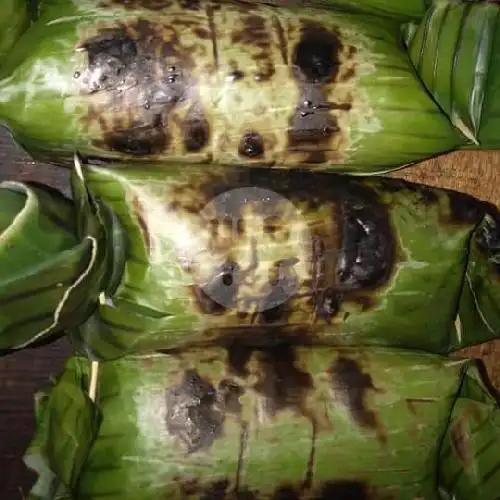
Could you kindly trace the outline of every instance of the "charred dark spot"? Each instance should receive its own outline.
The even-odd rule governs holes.
[[[164,152],[170,145],[170,135],[166,132],[171,112],[179,103],[187,99],[190,88],[190,98],[196,101],[196,92],[190,72],[195,64],[191,49],[187,49],[181,45],[178,31],[172,28],[166,32],[162,24],[143,19],[139,19],[116,28],[104,28],[99,36],[90,39],[80,45],[88,54],[88,67],[80,80],[89,93],[105,90],[110,97],[106,104],[94,104],[92,109],[83,117],[84,127],[88,129],[96,121],[103,133],[103,140],[95,139],[94,144],[103,148],[139,156]],[[185,139],[187,148],[195,150],[208,140],[208,124],[202,115],[187,121],[188,135]],[[194,29],[202,27],[190,26]]]
[[[159,113],[153,119],[150,125],[132,126],[128,128],[121,129],[117,129],[104,133],[103,142],[112,150],[136,156],[140,156],[157,154],[165,150],[169,143],[169,138],[164,128],[162,117]]]
[[[348,480],[341,480],[337,481],[330,481],[325,483],[318,494],[312,498],[314,500],[370,500],[371,496],[369,486],[365,483],[360,481]]]
[[[222,400],[225,411],[229,413],[237,414],[241,414],[242,410],[242,405],[239,399],[244,393],[244,388],[234,381],[229,379],[224,379],[220,381],[218,389],[219,396]]]
[[[283,241],[287,241],[290,237],[290,233],[287,225],[283,218],[279,216],[272,215],[272,216],[265,217],[263,227],[264,232],[269,235],[274,239],[279,239]]]
[[[271,50],[271,36],[266,24],[265,18],[259,15],[252,14],[244,17],[243,21],[244,25],[241,31],[233,32],[231,38],[232,44],[244,44],[256,49],[252,56],[259,69],[254,76],[255,81],[268,81],[275,73],[275,68],[272,60],[270,56]]]
[[[243,19],[244,25],[243,29],[241,31],[232,33],[232,44],[239,43],[253,45],[257,46],[263,50],[268,50],[270,47],[270,35],[266,28],[266,22],[264,17],[252,14]]]
[[[237,81],[243,79],[245,76],[244,72],[240,70],[236,69],[235,69],[228,74],[228,79],[230,79],[232,81]]]
[[[283,259],[275,262],[270,271],[268,286],[270,290],[265,296],[260,306],[260,322],[266,324],[271,324],[281,320],[286,320],[285,314],[289,312],[288,302],[294,295],[299,285],[298,278],[293,266],[299,261],[295,258]]]
[[[333,364],[329,370],[331,378],[332,389],[338,398],[346,407],[355,423],[360,426],[378,430],[378,421],[375,413],[367,408],[366,395],[369,390],[380,392],[374,385],[371,375],[364,373],[361,368],[355,360],[343,357],[339,357]]]
[[[319,24],[304,23],[301,40],[295,48],[292,59],[293,67],[301,73],[301,79],[303,78],[310,83],[322,83],[334,81],[340,66],[340,61],[339,56],[342,49],[342,44],[337,33],[327,30]]]
[[[305,404],[305,400],[309,392],[314,388],[311,374],[301,369],[298,365],[294,348],[286,343],[258,353],[260,369],[259,374],[259,380],[254,384],[254,389],[265,398],[264,408],[270,417],[274,417],[279,412],[286,409],[294,410],[297,414],[311,418]]]
[[[477,224],[483,217],[487,209],[487,204],[467,194],[453,191],[448,191],[448,195],[450,211],[450,222],[458,224]]]
[[[185,150],[189,152],[197,152],[204,148],[208,143],[210,134],[209,129],[209,125],[203,113],[197,109],[196,109],[189,112],[183,127],[183,142]]]
[[[252,491],[245,487],[240,487],[236,495],[236,500],[258,500],[258,497],[256,493]]]
[[[380,178],[377,182],[384,191],[388,193],[401,193],[415,196],[419,202],[427,206],[431,206],[439,203],[439,198],[438,191],[431,187],[397,178]]]
[[[271,324],[285,319],[284,316],[286,309],[286,302],[289,297],[283,287],[277,285],[263,301],[263,310],[260,315],[261,321],[265,324]]]
[[[293,71],[300,87],[300,99],[295,112],[291,117],[288,135],[288,147],[290,151],[300,151],[306,153],[305,163],[312,164],[318,164],[326,162],[326,153],[330,148],[331,139],[340,132],[337,117],[331,113],[333,110],[348,111],[352,108],[352,103],[334,103],[328,102],[324,85],[335,80],[339,72],[340,64],[339,56],[342,48],[339,36],[336,32],[327,30],[320,25],[304,23],[302,31],[302,37],[295,49],[292,57]]]
[[[86,78],[87,88],[90,93],[96,92],[105,89],[116,87],[118,83],[122,80],[126,71],[136,64],[138,53],[137,45],[135,41],[126,37],[124,33],[116,30],[112,30],[100,36],[88,40],[80,47],[87,52],[88,58],[88,70]]]
[[[350,191],[339,203],[340,208],[338,218],[342,225],[342,243],[338,261],[338,275],[340,283],[351,288],[363,288],[379,286],[388,279],[395,263],[396,255],[396,246],[387,210],[375,193],[368,189],[361,189],[360,185]]]
[[[211,38],[211,34],[210,31],[204,28],[198,27],[197,27],[193,30],[195,34],[195,35],[201,39],[205,39],[209,40]]]
[[[264,145],[262,137],[259,133],[251,131],[245,133],[242,138],[239,145],[238,150],[239,155],[244,157],[253,158],[261,158],[264,154]]]
[[[204,490],[199,498],[201,500],[225,500],[227,491],[230,485],[230,481],[227,479],[217,481],[213,482],[210,486],[205,489]]]
[[[315,311],[318,318],[323,319],[329,322],[336,316],[339,310],[340,306],[340,302],[338,294],[332,287],[328,287],[323,292],[319,293],[316,299],[316,304]]]
[[[342,80],[344,82],[346,82],[352,79],[355,75],[355,69],[353,68],[348,68],[344,74],[343,73]]]
[[[250,374],[247,368],[247,365],[252,355],[253,349],[249,347],[242,344],[241,342],[236,341],[230,343],[227,345],[228,367],[229,373],[233,374],[237,376],[245,378]]]
[[[221,433],[224,420],[224,414],[217,406],[217,394],[215,389],[209,381],[201,377],[196,370],[186,370],[183,378],[182,383],[169,389],[166,396],[167,409],[166,422],[168,432],[184,443],[189,454],[204,448],[209,448]]]
[[[201,0],[180,0],[180,6],[185,9],[190,10],[200,10],[201,6]]]
[[[272,496],[272,500],[300,500],[301,496],[297,489],[290,485],[282,485],[277,488]]]
[[[260,72],[257,72],[254,76],[254,80],[260,82],[265,82],[271,79],[271,77],[275,74],[275,70],[274,66],[267,64],[265,66],[265,70]]]

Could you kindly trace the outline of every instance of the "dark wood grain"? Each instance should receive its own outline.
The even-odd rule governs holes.
[[[63,339],[48,346],[16,353],[0,359],[0,500],[21,500],[33,483],[34,477],[23,465],[22,456],[34,432],[33,397],[35,393],[50,383],[49,377],[59,374],[66,357],[70,354],[69,346]],[[448,187],[469,193],[500,205],[500,152],[490,153],[456,153],[444,156],[398,172],[393,175],[436,186]],[[12,179],[45,182],[69,195],[68,182],[68,170],[33,162],[27,154],[14,145],[7,132],[0,128],[0,180]],[[469,349],[461,353],[483,358],[493,383],[500,388],[500,340]]]

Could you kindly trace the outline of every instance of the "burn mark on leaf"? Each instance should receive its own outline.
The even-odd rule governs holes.
[[[395,240],[388,216],[388,211],[374,192],[354,185],[341,200],[338,218],[339,222],[342,226],[342,247],[339,254],[338,269],[339,282],[343,285],[358,288],[372,288],[386,281],[392,271],[396,256]]]
[[[178,438],[185,446],[188,453],[192,453],[204,448],[209,448],[221,434],[224,420],[224,413],[218,405],[216,390],[210,382],[200,376],[196,370],[186,370],[181,384],[168,389],[166,397],[167,409],[166,423],[168,432]]]
[[[252,131],[245,133],[242,138],[239,145],[238,152],[240,156],[250,158],[262,158],[264,155],[264,142],[262,137],[259,133]]]
[[[300,72],[297,76],[299,80],[304,80],[309,83],[324,83],[334,81],[338,72],[340,65],[339,55],[342,49],[342,44],[337,33],[326,30],[322,25],[304,22],[302,29],[302,37],[295,48],[292,59],[294,70]]]
[[[228,173],[208,175],[203,179],[189,177],[186,184],[174,186],[168,198],[168,208],[181,217],[196,217],[210,201],[214,199],[211,220],[199,220],[208,233],[207,249],[214,252],[223,250],[227,263],[215,264],[211,276],[199,276],[201,266],[197,256],[184,269],[193,276],[198,286],[192,287],[196,307],[203,314],[235,316],[228,322],[240,326],[248,325],[259,341],[258,328],[280,326],[303,328],[307,325],[326,322],[330,324],[345,311],[344,304],[356,304],[361,311],[369,310],[378,304],[374,291],[386,285],[393,274],[400,254],[387,206],[376,189],[362,181],[334,178],[330,175],[301,171],[271,171],[259,168],[241,170],[235,167]],[[254,199],[251,218],[246,219],[241,196],[230,195],[243,186],[274,191],[305,215],[304,229],[308,231],[307,247],[293,251],[296,235],[292,230],[294,226],[277,200]],[[287,257],[273,261],[271,255],[261,256],[267,241],[292,249]],[[238,251],[245,247],[244,259],[240,260]],[[258,219],[255,233],[252,223]],[[309,332],[310,337],[314,336],[313,327]],[[226,240],[220,235],[231,234]]]
[[[244,389],[237,383],[235,381],[228,378],[225,378],[220,381],[218,388],[218,395],[221,402],[226,412],[231,413],[238,415],[242,414],[242,405],[240,401],[240,397],[245,393]]]
[[[254,50],[251,51],[252,57],[257,66],[258,70],[254,77],[256,81],[265,82],[272,78],[275,73],[275,68],[270,54],[272,53],[271,49],[272,41],[270,31],[266,25],[266,18],[261,15],[252,13],[243,18],[243,28],[239,31],[233,32],[231,36],[231,43],[245,45]]]
[[[306,406],[306,399],[309,393],[314,387],[312,375],[298,365],[295,349],[291,345],[284,344],[258,352],[259,368],[259,379],[254,385],[254,389],[264,397],[264,410],[271,418],[276,416],[281,411],[289,409],[300,415],[310,419],[311,415]]]
[[[99,101],[93,101],[89,96],[88,113],[82,117],[84,128],[89,129],[91,124],[97,123],[103,137],[94,139],[94,144],[98,147],[135,156],[146,156],[160,154],[171,147],[171,135],[168,131],[171,112],[188,98],[192,102],[182,128],[185,149],[189,152],[197,152],[208,144],[210,133],[209,126],[200,105],[191,71],[196,64],[194,53],[196,48],[184,46],[174,20],[170,26],[143,19],[121,22],[111,28],[100,27],[100,34],[81,43],[79,47],[87,52],[88,66],[79,80],[82,92],[89,94],[100,93]],[[205,28],[203,24],[193,20],[187,27],[193,30]]]
[[[88,92],[92,93],[102,90],[116,87],[122,80],[128,68],[137,64],[138,54],[137,42],[127,37],[127,35],[119,30],[110,30],[102,35],[88,40],[80,45],[78,49],[86,51],[88,56],[88,70],[82,81],[87,87]]]
[[[194,107],[189,111],[183,126],[183,141],[186,151],[191,152],[197,152],[203,149],[208,144],[210,135],[209,124],[202,111],[198,107]]]
[[[488,204],[469,195],[460,192],[448,191],[448,195],[450,211],[450,222],[457,224],[478,224],[488,209]]]
[[[352,106],[351,102],[339,103],[329,102],[327,95],[327,86],[336,81],[341,66],[340,55],[344,49],[339,34],[333,30],[329,31],[319,24],[304,22],[302,28],[302,34],[301,39],[295,48],[292,57],[292,65],[293,74],[299,86],[300,96],[295,112],[290,119],[288,135],[288,150],[307,153],[305,162],[313,164],[326,162],[326,151],[330,149],[333,137],[340,133],[338,117],[333,111],[350,111]],[[355,76],[353,71],[351,78]]]
[[[165,131],[162,116],[159,114],[152,117],[152,123],[148,125],[142,125],[134,126],[133,124],[128,127],[126,125],[122,128],[118,127],[111,131],[104,133],[102,142],[97,140],[96,144],[108,146],[112,150],[136,156],[149,155],[162,152],[168,146],[170,139]]]
[[[201,0],[180,0],[180,6],[185,9],[190,10],[194,10],[194,11],[202,9],[201,8]]]
[[[386,442],[386,436],[382,431],[376,415],[374,411],[368,409],[366,399],[368,391],[372,391],[376,393],[383,392],[374,386],[371,375],[364,373],[356,360],[351,359],[344,357],[339,357],[332,365],[328,371],[330,378],[332,390],[337,400],[341,402],[349,412],[354,423],[361,427],[372,429],[376,431],[380,440]]]
[[[314,500],[328,500],[332,499],[339,500],[370,500],[372,497],[369,486],[365,483],[361,481],[349,480],[341,480],[337,481],[330,481],[325,483],[322,487],[318,495],[314,497]]]

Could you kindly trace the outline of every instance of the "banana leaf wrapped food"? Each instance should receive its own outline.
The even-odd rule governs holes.
[[[472,143],[483,149],[498,149],[500,118],[500,96],[497,90],[500,85],[500,30],[498,26],[500,22],[500,9],[498,3],[490,2],[462,2],[446,1],[433,4],[419,25],[412,24],[407,27],[406,41],[411,59],[426,87],[446,114],[458,128],[471,139]]]
[[[235,338],[255,346],[270,345],[285,338],[307,343],[398,346],[442,353],[495,338],[500,334],[499,214],[496,207],[465,194],[386,178],[363,178],[301,170],[191,166],[86,165],[81,176],[88,194],[114,214],[121,240],[107,244],[116,250],[113,258],[114,292],[104,294],[89,320],[71,331],[75,346],[93,358],[107,359],[154,350],[209,344],[222,339]],[[422,337],[423,327],[439,334]]]
[[[202,499],[385,500],[497,500],[500,486],[500,409],[473,361],[400,350],[281,346],[262,351],[233,347],[217,348],[127,358],[99,363],[78,357],[71,358],[54,387],[37,397],[37,432],[24,458],[27,465],[39,473],[39,480],[31,492],[31,499],[186,500]]]
[[[0,350],[18,349],[34,343],[43,342],[68,327],[85,321],[94,309],[103,283],[108,273],[106,241],[104,224],[84,191],[75,190],[73,203],[56,191],[40,184],[4,181],[0,183]]]
[[[245,164],[261,166],[319,168],[362,174],[388,171],[458,147],[470,141],[451,122],[421,83],[402,41],[401,24],[398,20],[342,10],[282,7],[211,0],[190,1],[46,0],[41,6],[39,18],[18,43],[6,66],[0,72],[0,118],[12,131],[16,139],[35,158],[70,165],[75,149],[88,158],[128,161],[206,163],[226,165]]]

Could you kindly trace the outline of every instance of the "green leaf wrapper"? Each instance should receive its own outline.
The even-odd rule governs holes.
[[[30,14],[28,4],[28,0],[2,0],[0,3],[0,71],[5,57],[8,56],[13,47],[23,33],[30,26]]]
[[[68,498],[100,500],[218,499],[411,500],[418,499],[497,500],[500,475],[498,448],[500,443],[499,408],[493,397],[486,392],[473,361],[387,349],[292,348],[283,345],[263,352],[237,349],[204,349],[168,355],[152,355],[93,364],[92,376],[97,380],[95,403],[102,420],[96,422],[85,395],[91,362],[81,357],[69,360],[65,377],[69,382],[65,391],[56,384],[42,420],[32,450],[45,459],[46,468],[38,467],[41,485],[47,470],[68,469],[77,464],[62,482],[69,491]],[[65,423],[56,437],[45,432],[51,418]],[[58,446],[78,435],[76,452],[73,446],[63,452]],[[93,442],[83,464],[80,452]],[[53,500],[39,489],[35,499]]]
[[[89,355],[103,360],[152,350],[209,344],[235,338],[257,346],[270,345],[286,338],[309,344],[376,345],[403,347],[444,353],[500,336],[499,229],[493,224],[498,218],[497,208],[465,194],[391,179],[376,178],[362,179],[346,176],[298,171],[192,166],[86,167],[83,175],[88,191],[114,214],[121,239],[114,243],[125,263],[114,293],[107,293],[92,318],[71,333],[76,345]],[[423,328],[436,334],[422,336]]]
[[[90,364],[82,362],[78,363],[69,360],[63,373],[56,381],[51,389],[36,396],[36,434],[24,458],[26,466],[38,472],[39,477],[30,494],[30,498],[42,498],[48,500],[60,500],[73,498],[69,492],[75,488],[83,466],[96,436],[100,420],[100,415],[88,394],[90,375]]]
[[[88,157],[151,162],[213,163],[229,166],[243,164],[289,168],[297,165],[360,174],[385,172],[458,147],[467,143],[423,87],[402,44],[399,22],[382,17],[334,10],[242,4],[237,2],[183,1],[48,0],[42,5],[40,18],[22,38],[0,76],[0,120],[9,126],[18,142],[36,158],[70,165],[75,150]]]
[[[494,2],[459,2],[450,0],[437,2],[426,14],[420,25],[407,40],[410,56],[425,85],[452,121],[470,140],[474,144],[483,149],[498,148],[500,144],[498,130],[500,123],[500,99],[497,90],[500,85],[500,6]]]
[[[83,323],[94,310],[103,285],[109,272],[105,230],[97,207],[91,203],[85,190],[74,193],[77,207],[55,190],[36,184],[27,184],[7,181],[0,184],[0,350],[18,349],[33,343],[44,341],[52,335],[62,333],[64,329]]]
[[[338,10],[338,9],[356,12],[357,11],[384,17],[393,18],[402,21],[408,21],[421,20],[434,0],[331,0],[303,0],[302,5],[312,7],[310,6],[328,9],[328,8]],[[288,5],[286,0],[280,4]]]

